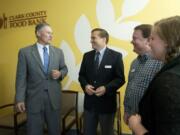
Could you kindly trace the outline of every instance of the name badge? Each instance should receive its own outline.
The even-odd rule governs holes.
[[[105,65],[106,70],[107,69],[111,69],[112,67],[112,65]]]

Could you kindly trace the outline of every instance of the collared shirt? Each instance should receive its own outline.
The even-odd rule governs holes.
[[[43,52],[44,51],[43,48],[46,47],[47,49],[48,55],[49,53],[49,45],[43,45],[39,43],[35,43],[37,44],[37,48],[41,59],[43,65],[44,65]]]
[[[106,49],[106,46],[99,51],[100,52],[99,59],[99,66],[102,60]],[[96,51],[97,53],[97,50]],[[95,58],[96,60],[96,57]]]
[[[155,60],[154,60],[148,55],[147,54],[140,56],[140,55],[132,62],[131,67],[129,72],[128,81],[127,87],[125,92],[124,105],[125,112],[131,115],[135,113],[138,113],[138,106],[141,99],[149,85],[149,84],[158,71],[160,70],[162,66],[162,62]]]

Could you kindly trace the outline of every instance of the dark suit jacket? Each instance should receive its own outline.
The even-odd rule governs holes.
[[[180,135],[180,57],[178,57],[166,64],[156,76],[150,84],[148,89],[142,99],[139,105],[139,112],[142,118],[142,124],[149,130],[149,134],[152,135]]]
[[[122,59],[122,55],[119,53],[110,49],[106,48],[105,52],[98,71],[96,75],[94,69],[95,50],[85,53],[82,62],[79,74],[79,81],[83,90],[85,90],[85,86],[88,84],[92,85],[96,88],[100,86],[105,86],[106,88],[106,92],[103,96],[99,97],[95,95],[89,96],[89,95],[85,93],[84,109],[88,110],[92,110],[101,113],[111,113],[116,111],[116,91],[125,83],[124,72],[124,68]]]
[[[64,78],[68,71],[64,61],[64,56],[62,50],[58,48],[51,46],[49,46],[49,63],[48,74],[45,74],[43,70],[43,65],[41,61],[39,53],[36,44],[30,46],[20,49],[18,57],[17,71],[16,78],[16,94],[15,98],[16,102],[26,102],[27,110],[30,112],[38,112],[41,110],[42,100],[42,91],[43,93],[45,89],[48,89],[48,92],[53,109],[59,109],[60,105],[61,86],[60,81]],[[60,71],[62,75],[60,78],[56,79],[52,79],[51,74],[52,69],[56,69]]]

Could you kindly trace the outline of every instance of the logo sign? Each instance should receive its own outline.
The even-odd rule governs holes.
[[[47,18],[47,12],[45,11],[34,11],[36,12],[31,12],[18,14],[10,16],[6,16],[6,15],[4,12],[0,17],[0,29],[14,28],[27,27],[33,25],[37,25],[35,24],[46,22]]]

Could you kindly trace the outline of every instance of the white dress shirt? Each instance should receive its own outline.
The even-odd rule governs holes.
[[[44,65],[44,61],[43,54],[44,50],[43,49],[45,46],[47,48],[48,56],[49,54],[49,45],[43,45],[39,43],[37,43],[37,47],[41,60],[43,65]]]
[[[103,58],[106,48],[106,45],[105,47],[98,51],[100,52],[99,59],[99,66]],[[97,50],[96,51],[97,53]]]

